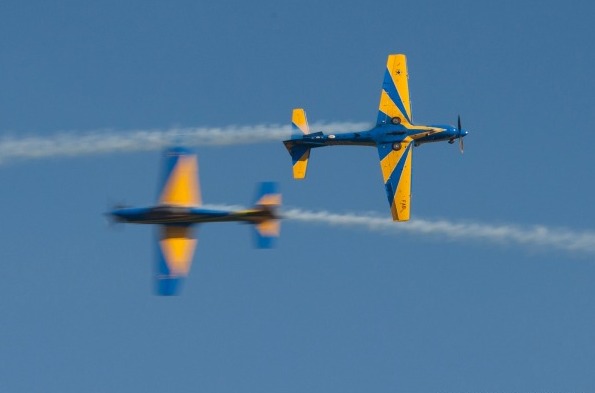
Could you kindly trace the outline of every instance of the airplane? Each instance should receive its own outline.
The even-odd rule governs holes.
[[[345,145],[377,146],[383,178],[393,220],[398,221],[406,221],[410,219],[411,169],[412,149],[425,143],[447,141],[451,144],[458,139],[460,152],[464,151],[463,138],[469,133],[461,127],[461,120],[459,115],[457,127],[449,125],[414,125],[411,114],[406,59],[405,54],[390,54],[388,58],[381,94],[376,125],[370,130],[354,132],[325,134],[321,131],[310,133],[305,110],[301,108],[294,109],[292,115],[292,138],[283,142],[293,160],[293,179],[305,179],[311,149],[326,146]]]
[[[277,184],[273,182],[264,182],[259,185],[253,208],[242,210],[228,210],[203,208],[198,177],[198,163],[197,156],[181,146],[164,150],[164,170],[157,205],[147,207],[118,207],[106,214],[117,223],[151,224],[158,225],[157,258],[155,284],[156,294],[166,296],[178,294],[182,281],[189,273],[197,240],[194,228],[195,224],[236,221],[252,224],[254,231],[257,248],[271,248],[280,231],[280,217],[276,212],[281,203],[281,196],[277,189]]]

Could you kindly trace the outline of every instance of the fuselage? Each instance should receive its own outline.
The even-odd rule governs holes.
[[[199,223],[241,221],[239,222],[255,223],[278,218],[276,214],[273,210],[266,207],[234,211],[230,210],[221,210],[207,209],[196,207],[192,207],[169,205],[159,205],[157,206],[134,208],[121,208],[113,210],[109,214],[116,222],[121,222],[141,224],[168,224],[189,225]]]
[[[466,130],[459,130],[455,127],[450,125],[410,126],[406,127],[402,125],[385,124],[381,124],[369,130],[343,133],[330,133],[318,132],[302,135],[283,142],[287,145],[295,144],[306,145],[312,148],[325,146],[340,145],[351,145],[374,146],[381,144],[401,142],[408,137],[414,140],[414,145],[418,146],[425,143],[445,141],[452,141],[467,134]]]

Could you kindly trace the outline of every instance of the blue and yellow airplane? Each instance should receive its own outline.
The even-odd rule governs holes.
[[[281,196],[278,192],[276,183],[264,182],[260,184],[254,207],[246,210],[226,210],[202,208],[198,174],[198,164],[196,155],[184,148],[166,149],[164,156],[164,171],[157,205],[148,207],[121,207],[113,210],[107,214],[116,222],[158,225],[156,277],[156,293],[160,295],[174,295],[178,293],[181,282],[189,273],[197,240],[193,224],[236,221],[253,224],[257,248],[271,248],[275,238],[279,236],[280,228],[280,216],[276,213],[281,201]]]
[[[377,146],[381,169],[393,219],[397,221],[405,221],[410,219],[410,191],[412,147],[431,142],[447,141],[452,144],[458,138],[460,151],[463,152],[463,138],[468,134],[461,126],[460,116],[457,127],[446,125],[414,125],[411,114],[406,59],[405,54],[390,54],[388,58],[381,94],[376,124],[371,130],[327,135],[322,132],[310,133],[305,111],[299,108],[293,110],[292,120],[293,132],[291,139],[283,141],[293,160],[293,176],[296,180],[305,178],[311,149],[326,146],[347,145]]]

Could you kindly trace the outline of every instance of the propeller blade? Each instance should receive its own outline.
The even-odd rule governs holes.
[[[459,149],[462,155],[464,152],[464,144],[462,132],[461,116],[459,114],[458,116],[457,125],[458,129]]]
[[[459,137],[459,149],[462,155],[464,152],[464,139],[463,137]]]
[[[115,203],[110,197],[107,201],[107,206],[108,206],[107,210],[104,214],[104,219],[106,220],[107,226],[111,229],[120,228],[123,227],[115,224],[120,224],[116,217],[112,215],[112,211],[120,209],[129,207],[130,206],[120,201]]]

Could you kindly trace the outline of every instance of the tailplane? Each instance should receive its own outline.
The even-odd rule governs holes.
[[[298,139],[310,133],[305,110],[301,108],[294,108],[292,114],[292,140],[286,141],[284,143],[292,158],[293,168],[293,175],[294,179],[305,179],[307,167],[310,154],[310,148],[291,141],[297,139]]]
[[[273,248],[275,240],[280,234],[280,218],[277,213],[277,210],[281,204],[281,195],[278,190],[278,185],[274,182],[264,182],[259,185],[255,203],[254,204],[254,209],[260,211],[261,214],[259,219],[255,220],[253,227],[255,236],[256,246],[259,248]]]
[[[292,114],[292,132],[293,136],[297,136],[301,137],[302,135],[306,135],[310,133],[306,115],[304,108],[294,108]]]

